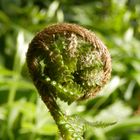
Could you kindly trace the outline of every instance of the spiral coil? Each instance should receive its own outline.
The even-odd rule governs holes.
[[[65,23],[61,23],[63,24],[58,24],[47,27],[36,35],[31,42],[27,54],[27,65],[32,78],[35,85],[39,93],[49,109],[57,124],[60,129],[59,124],[58,118],[62,119],[63,113],[61,113],[60,109],[54,99],[59,98],[69,104],[76,100],[85,99],[96,95],[109,79],[111,75],[111,60],[110,55],[106,47],[96,35],[88,30],[78,25]],[[55,111],[51,111],[52,107]]]

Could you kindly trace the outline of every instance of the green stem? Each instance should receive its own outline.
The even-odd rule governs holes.
[[[42,99],[48,108],[56,123],[60,131],[61,135],[64,140],[84,140],[83,138],[84,128],[84,124],[80,123],[80,124],[75,121],[75,117],[69,116],[68,116],[62,112],[62,111],[58,105],[55,99],[53,98],[55,97],[49,96],[45,96],[43,97],[42,98]]]
[[[14,81],[18,81],[19,80],[19,76],[17,76],[19,75],[15,76],[11,79],[13,79],[13,84],[10,90],[8,98],[8,103],[9,105],[13,103],[14,100],[16,95],[17,85],[18,84],[14,84]]]

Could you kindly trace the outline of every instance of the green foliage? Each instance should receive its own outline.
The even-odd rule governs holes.
[[[139,54],[140,50],[139,46],[140,42],[140,4],[139,0],[124,0],[120,1],[114,0],[107,1],[105,0],[83,1],[78,2],[73,0],[69,1],[70,0],[53,1],[49,0],[46,1],[42,0],[1,0],[0,3],[0,139],[5,140],[9,139],[14,140],[30,139],[31,140],[59,140],[58,130],[49,112],[48,112],[39,98],[28,74],[25,62],[25,55],[28,45],[34,34],[46,26],[56,22],[73,22],[84,26],[95,32],[105,43],[108,46],[111,53],[113,66],[112,77],[111,81],[108,84],[94,99],[78,103],[74,103],[69,107],[64,102],[60,101],[62,108],[67,108],[66,114],[75,115],[78,111],[78,115],[90,122],[96,122],[100,121],[111,122],[118,122],[114,125],[106,128],[97,128],[87,127],[85,134],[85,139],[106,140],[120,140],[124,139],[129,140],[139,140],[140,138],[139,132],[140,128],[139,110],[140,102],[139,103],[140,97],[139,95],[140,91],[140,56]]]

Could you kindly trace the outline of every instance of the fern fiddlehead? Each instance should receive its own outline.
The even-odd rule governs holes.
[[[111,73],[111,60],[110,55],[105,45],[95,35],[95,34],[80,26],[73,24],[64,23],[60,24],[53,25],[43,30],[36,35],[31,42],[27,54],[27,65],[32,78],[35,85],[42,99],[50,111],[50,112],[59,128],[62,138],[69,140],[82,140],[84,131],[84,124],[78,122],[76,118],[71,116],[67,116],[61,109],[57,103],[56,99],[59,98],[69,104],[77,100],[85,99],[95,95],[106,83],[110,77]]]

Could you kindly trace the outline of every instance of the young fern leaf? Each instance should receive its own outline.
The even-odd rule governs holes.
[[[86,124],[84,125],[98,128],[104,128],[110,126],[111,126],[117,123],[117,121],[111,121],[113,122],[105,121],[104,122],[102,121],[90,122],[78,116],[74,115],[73,114],[73,119],[74,117],[76,121],[81,123],[82,124]]]
[[[75,117],[71,116],[67,116],[61,109],[58,104],[56,99],[59,98],[64,101],[70,104],[75,101],[86,99],[95,96],[107,82],[111,75],[111,60],[110,55],[105,45],[95,35],[95,34],[80,26],[73,24],[64,23],[60,24],[56,24],[46,28],[37,34],[30,43],[29,48],[27,54],[27,64],[30,74],[37,89],[42,99],[50,111],[50,112],[59,128],[62,138],[66,140],[83,140],[84,124],[76,121]],[[98,123],[94,125],[98,126]]]
[[[110,126],[111,126],[117,123],[118,122],[104,122],[100,121],[92,122],[93,123],[89,122],[86,121],[85,124],[88,124],[86,125],[98,128],[104,128]]]

